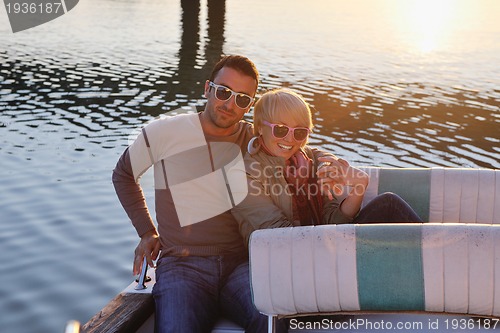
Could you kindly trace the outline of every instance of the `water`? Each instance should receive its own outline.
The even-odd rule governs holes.
[[[2,332],[62,332],[66,320],[75,319],[85,322],[131,281],[131,257],[138,238],[116,199],[110,179],[112,169],[134,129],[155,116],[182,106],[192,105],[203,109],[203,85],[215,60],[223,53],[242,53],[254,60],[262,75],[261,92],[269,88],[287,86],[303,94],[314,107],[316,127],[311,142],[357,164],[387,166],[500,167],[500,67],[500,24],[497,19],[500,3],[494,0],[428,1],[369,0],[341,1],[318,0],[293,3],[284,0],[243,2],[233,1],[202,3],[198,8],[193,0],[188,8],[182,8],[180,1],[86,0],[62,17],[44,25],[12,35],[5,13],[0,14],[0,234],[0,326]],[[152,181],[145,176],[144,185],[148,199],[152,196]]]

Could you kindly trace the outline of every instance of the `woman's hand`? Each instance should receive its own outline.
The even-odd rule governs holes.
[[[323,156],[318,158],[319,164],[317,174],[320,183],[324,189],[329,189],[333,190],[335,194],[339,195],[343,193],[344,187],[348,186],[357,190],[359,194],[364,194],[369,178],[367,174],[363,171],[354,167],[351,167],[346,160],[332,156]]]
[[[346,199],[342,202],[341,211],[348,216],[353,217],[358,213],[367,187],[369,182],[369,177],[367,173],[354,167],[351,167],[347,161],[333,156],[324,156],[317,159],[320,163],[317,173],[322,190],[327,192],[328,198],[332,201],[333,197],[332,191],[338,196],[342,195],[345,191],[345,187],[352,187]]]

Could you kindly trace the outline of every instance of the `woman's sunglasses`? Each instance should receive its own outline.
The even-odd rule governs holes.
[[[309,128],[303,127],[298,127],[294,128],[286,126],[287,125],[277,124],[273,124],[263,120],[263,124],[268,126],[271,127],[272,131],[272,135],[276,138],[281,139],[286,137],[290,131],[293,133],[293,137],[295,141],[302,141],[306,139],[311,131]]]
[[[250,106],[254,98],[250,96],[243,93],[239,93],[235,92],[229,88],[221,85],[216,84],[210,80],[209,86],[215,88],[215,96],[218,100],[222,101],[226,101],[230,99],[234,94],[235,98],[235,103],[239,108],[244,109]]]

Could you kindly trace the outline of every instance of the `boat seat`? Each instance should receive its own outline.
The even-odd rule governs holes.
[[[380,193],[390,191],[398,194],[410,203],[424,220],[434,223],[345,225],[327,225],[259,230],[252,233],[250,240],[250,265],[253,300],[258,310],[271,317],[323,314],[386,312],[415,312],[461,314],[500,317],[500,174],[498,170],[427,168],[416,169],[366,168],[371,177],[364,204]]]
[[[363,206],[380,193],[387,192],[393,192],[399,195],[410,204],[424,221],[446,223],[500,223],[500,170],[492,169],[457,168],[394,168],[360,167],[370,175],[370,182],[363,201]]]
[[[362,312],[423,312],[464,314],[500,317],[500,225],[496,224],[400,223],[402,224],[328,225],[258,230],[252,233],[250,241],[250,257],[251,285],[254,304],[260,312],[269,316],[286,316]]]

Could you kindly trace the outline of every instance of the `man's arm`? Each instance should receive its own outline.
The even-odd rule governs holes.
[[[153,221],[150,215],[144,195],[141,187],[134,177],[130,157],[129,148],[127,148],[120,158],[113,172],[112,179],[118,198],[140,237],[147,232],[155,229]]]
[[[157,232],[149,211],[141,186],[135,179],[131,163],[129,147],[120,158],[113,172],[112,179],[117,195],[123,207],[133,224],[141,240],[135,251],[135,255],[133,269],[133,274],[139,274],[142,261],[145,255],[150,266],[153,267],[153,262],[158,256],[160,245]]]

